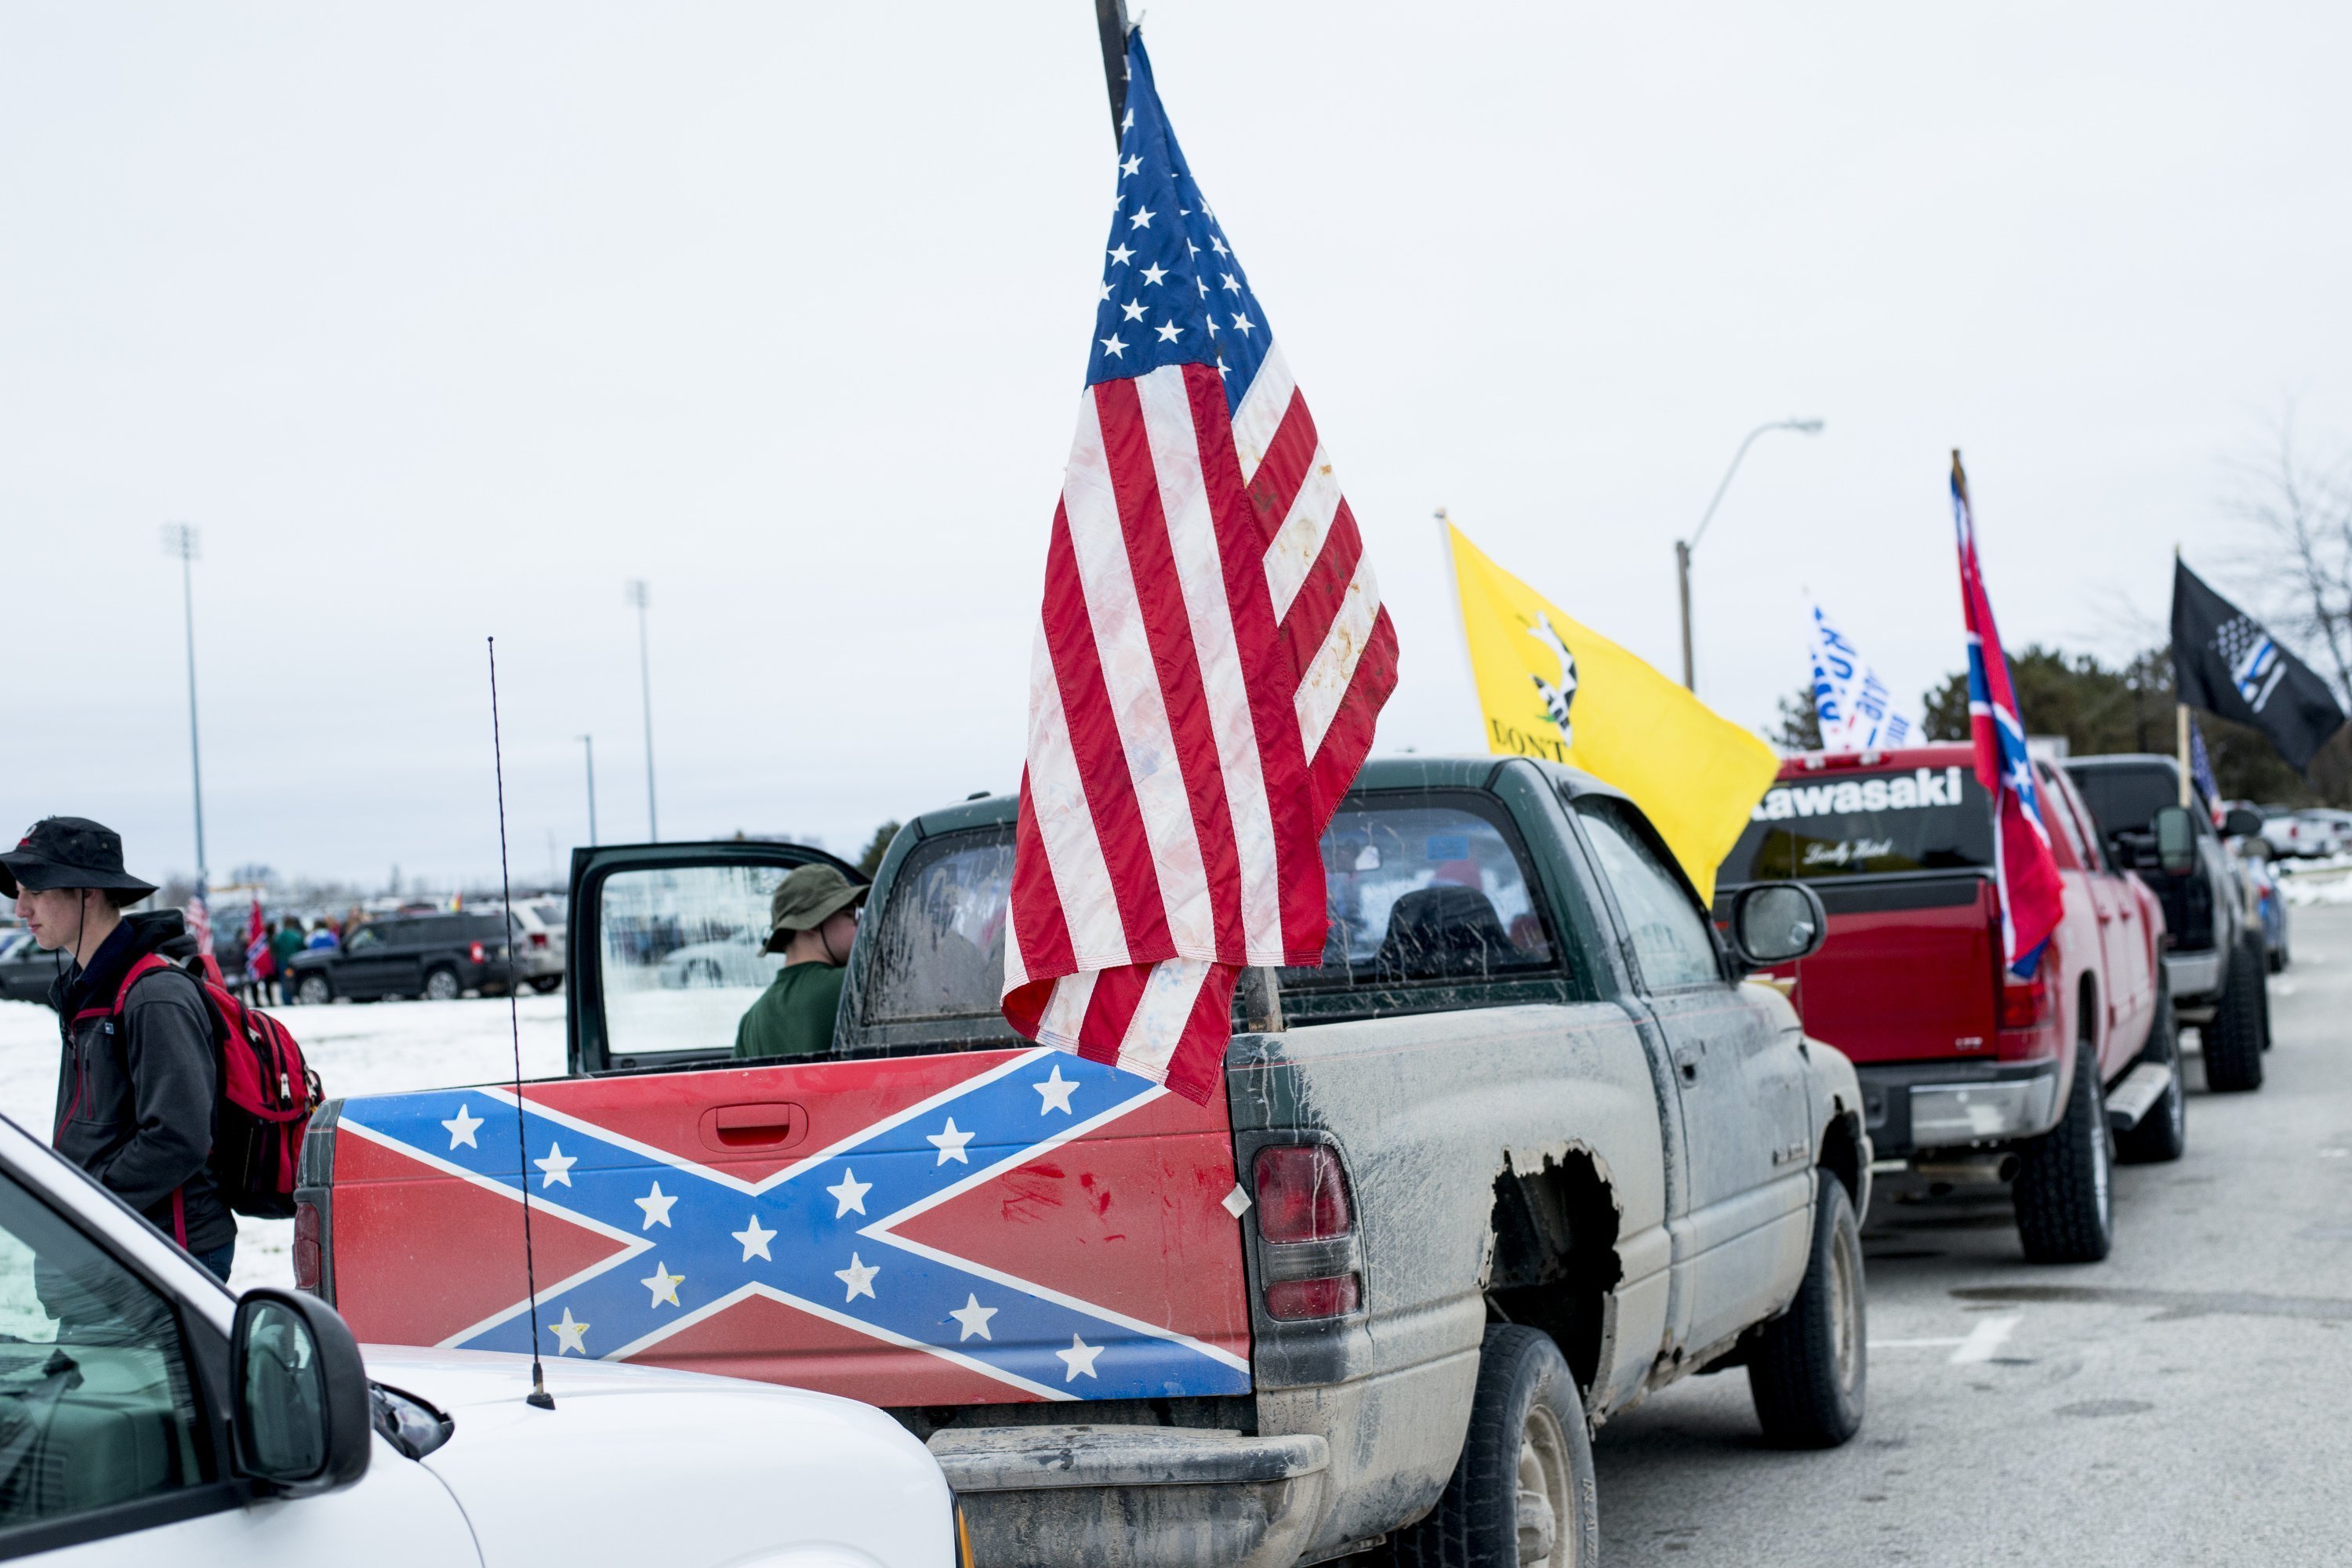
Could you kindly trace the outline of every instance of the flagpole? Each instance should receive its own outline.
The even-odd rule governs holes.
[[[2192,789],[2189,710],[2187,704],[2176,702],[2177,749],[2179,777],[2179,805],[2184,808],[2190,808]]]
[[[1125,0],[1094,0],[1116,143],[1123,140],[1128,79],[1126,59],[1128,37],[1132,27],[1128,18]]]

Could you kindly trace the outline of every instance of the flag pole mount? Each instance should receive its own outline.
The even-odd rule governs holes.
[[[1094,0],[1116,144],[1123,140],[1128,85],[1127,41],[1133,26],[1129,20],[1125,0]]]

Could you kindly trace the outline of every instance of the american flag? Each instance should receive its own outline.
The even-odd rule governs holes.
[[[1950,479],[1968,642],[1969,705],[1977,777],[1997,803],[1996,875],[2001,911],[2004,960],[2014,974],[2031,976],[2040,962],[2042,946],[2062,918],[2062,887],[2050,843],[2007,663],[1982,578],[1969,495],[1958,452],[1954,451]]]
[[[1396,637],[1331,463],[1241,265],[1184,162],[1158,97],[1139,34],[1129,35],[1118,190],[1076,439],[1051,532],[1019,813],[1003,1011],[1024,1036],[1127,1068],[1201,1101],[1216,1087],[1240,968],[1319,963],[1328,925],[1319,837],[1364,758],[1396,673]]]

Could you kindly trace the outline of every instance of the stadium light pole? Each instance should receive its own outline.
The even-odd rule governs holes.
[[[165,554],[178,557],[183,566],[184,621],[187,675],[197,896],[208,904],[209,881],[203,815],[195,663],[193,636],[193,563],[200,552],[200,531],[194,525],[182,522],[163,524],[162,542]]]
[[[1768,432],[1787,429],[1810,436],[1819,434],[1825,426],[1822,418],[1790,418],[1765,423],[1749,431],[1738,447],[1698,525],[1687,541],[1676,541],[1675,547],[1681,626],[1681,646],[1684,682],[1687,690],[1696,691],[1691,603],[1690,566],[1692,555],[1753,442]]]
[[[576,737],[583,746],[584,755],[589,837],[590,847],[594,847],[598,842],[596,820],[595,794],[593,747],[593,736],[585,733]]]
[[[656,803],[655,769],[650,697],[649,662],[646,614],[649,604],[649,590],[645,579],[635,579],[628,584],[628,598],[637,611],[639,635],[646,762],[647,786],[648,842],[658,842],[657,816]]]

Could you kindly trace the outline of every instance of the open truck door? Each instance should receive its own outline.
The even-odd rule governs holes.
[[[320,1119],[304,1174],[327,1254],[321,1284],[363,1341],[518,1351],[530,1347],[520,1195],[530,1184],[541,1353],[632,1361],[761,1379],[899,1407],[1242,1394],[1250,1391],[1248,1316],[1229,1113],[1223,1100],[1200,1108],[1129,1072],[1019,1041],[994,1011],[1003,960],[985,934],[1001,924],[1011,859],[1011,822],[982,819],[962,834],[900,837],[861,928],[830,1055],[737,1065],[735,1026],[782,962],[762,952],[772,889],[794,867],[834,858],[797,846],[750,842],[606,847],[574,854],[569,961],[568,1078],[507,1085],[345,1100]],[[917,1025],[860,1023],[877,994],[923,1016]],[[923,961],[916,990],[887,984],[910,952]]]

